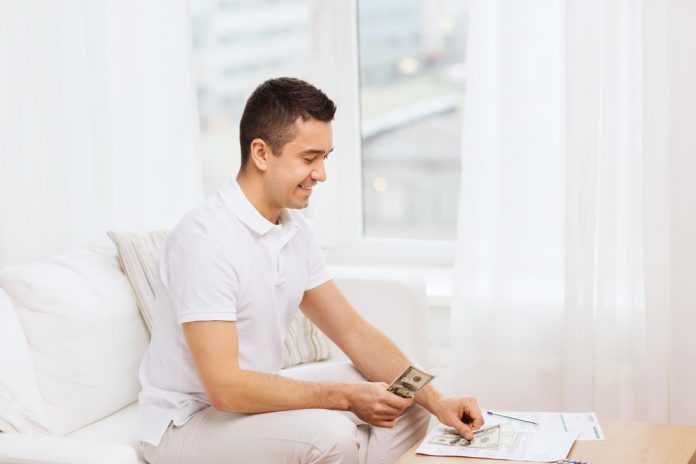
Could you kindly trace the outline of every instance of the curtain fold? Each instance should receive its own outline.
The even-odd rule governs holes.
[[[100,1],[51,2],[47,1],[0,2],[0,99],[4,102],[0,110],[0,265],[19,262],[60,251],[69,246],[101,240],[109,228],[137,230],[168,227],[201,198],[197,113],[191,64],[190,17],[186,0],[172,2]]]
[[[452,335],[458,389],[478,396],[486,407],[577,411],[594,410],[602,417],[696,424],[696,408],[686,392],[696,390],[696,345],[686,333],[696,327],[696,258],[692,237],[696,237],[696,133],[688,127],[694,116],[696,72],[696,35],[685,20],[696,8],[678,0],[659,2],[655,0],[522,1],[483,0],[471,2],[458,247],[456,259]]]

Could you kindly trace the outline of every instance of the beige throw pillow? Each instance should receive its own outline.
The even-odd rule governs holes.
[[[151,331],[152,317],[155,302],[154,283],[157,274],[157,264],[160,247],[166,238],[168,232],[160,230],[151,232],[145,235],[112,231],[106,232],[116,246],[122,270],[129,280],[139,308],[147,326]],[[290,326],[288,335],[284,343],[282,368],[286,368],[294,365],[327,359],[330,355],[329,345],[323,333],[298,310]]]
[[[154,311],[154,286],[157,273],[157,265],[159,250],[167,235],[166,231],[160,230],[150,232],[145,235],[110,231],[106,233],[117,247],[119,260],[122,270],[130,282],[138,306],[149,331],[152,327],[152,315]]]

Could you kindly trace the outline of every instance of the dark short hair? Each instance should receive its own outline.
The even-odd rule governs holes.
[[[247,101],[240,122],[240,129],[241,167],[245,166],[250,154],[250,143],[258,137],[269,145],[274,154],[279,155],[283,146],[295,137],[295,123],[299,117],[304,121],[313,119],[324,122],[332,122],[336,109],[334,102],[326,96],[323,92],[312,85],[299,79],[287,77],[282,77],[265,81],[255,89]]]

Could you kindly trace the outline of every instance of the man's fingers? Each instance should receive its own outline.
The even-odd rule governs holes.
[[[379,420],[396,420],[400,415],[400,413],[388,412],[384,411],[386,412],[381,412],[375,413],[374,417],[378,419]]]
[[[392,428],[394,427],[396,423],[396,419],[392,419],[394,420],[378,420],[373,423],[373,425],[384,428]]]
[[[468,440],[473,440],[474,436],[474,431],[480,428],[484,422],[483,416],[475,398],[467,397],[462,397],[458,398],[447,398],[440,400],[437,416],[442,423],[455,428],[458,434]]]
[[[466,422],[475,430],[480,428],[484,424],[484,419],[481,411],[475,399],[472,399],[470,403],[467,411],[465,411],[470,420]]]
[[[416,398],[411,397],[409,398],[404,398],[390,392],[386,392],[384,398],[384,402],[388,405],[394,408],[398,409],[402,411],[412,404]]]
[[[477,430],[483,425],[484,421],[483,416],[480,414],[465,412],[461,418],[461,422],[470,426],[473,430]]]
[[[383,404],[379,406],[381,407],[376,408],[374,412],[378,415],[396,417],[400,415],[404,410],[389,405]]]
[[[471,427],[465,424],[460,422],[461,423],[455,424],[455,427],[460,435],[468,440],[473,440],[474,435]]]

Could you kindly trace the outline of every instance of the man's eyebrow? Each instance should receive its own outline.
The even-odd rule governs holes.
[[[302,151],[298,153],[299,155],[308,154],[327,155],[331,153],[334,149],[333,146],[327,153],[323,150],[315,148],[310,148]]]

